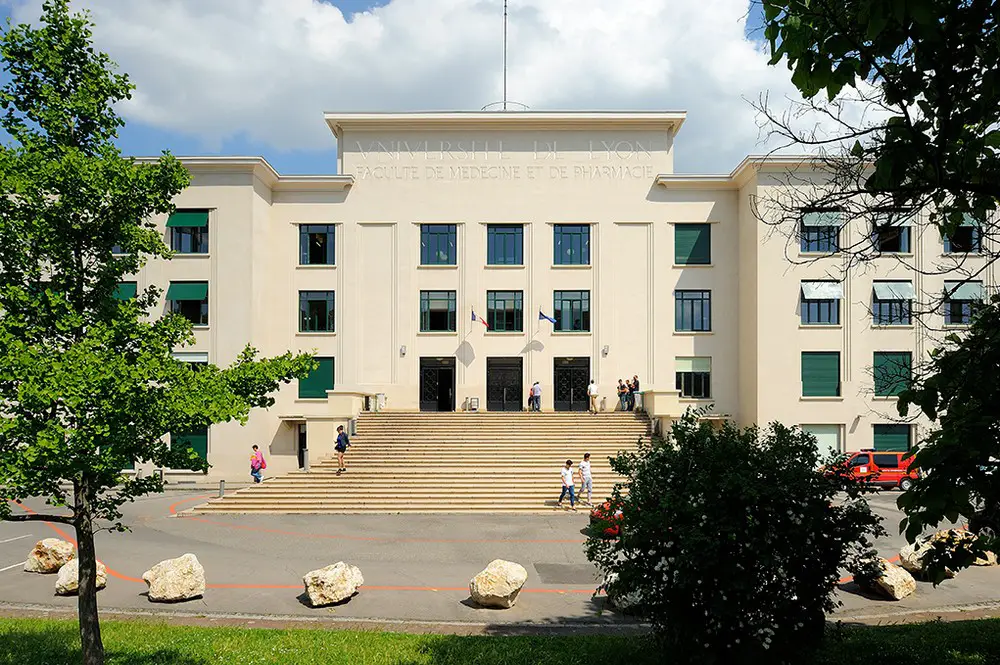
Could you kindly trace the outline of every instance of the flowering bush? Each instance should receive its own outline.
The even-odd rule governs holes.
[[[608,577],[605,588],[610,598],[622,597],[640,601],[631,607],[649,621],[677,662],[716,663],[794,662],[821,640],[826,613],[837,605],[832,595],[843,569],[871,555],[871,539],[884,533],[880,520],[860,496],[868,488],[852,481],[835,465],[820,473],[815,439],[802,431],[774,424],[762,431],[755,427],[741,429],[728,424],[717,430],[698,420],[699,412],[688,412],[669,432],[666,439],[614,457],[612,467],[626,479],[614,488],[612,498],[623,505],[620,536],[613,540],[600,537],[601,525],[596,523],[586,546],[588,556]]]

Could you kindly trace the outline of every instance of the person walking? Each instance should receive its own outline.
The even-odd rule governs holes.
[[[595,381],[592,378],[588,386],[587,391],[589,399],[589,409],[590,413],[595,414],[597,413],[597,401],[599,389]]]
[[[251,471],[251,475],[254,479],[254,483],[262,483],[262,470],[266,469],[266,462],[262,453],[257,445],[253,445],[252,448],[253,451],[250,457]]]
[[[574,473],[572,467],[572,460],[567,459],[564,466],[561,471],[562,489],[557,506],[560,509],[563,505],[563,500],[567,493],[569,494],[571,509],[576,512],[575,504],[574,479]]]
[[[346,471],[345,453],[351,444],[342,424],[337,429],[338,434],[335,446],[335,450],[337,454],[338,462],[338,467],[337,476]]]
[[[590,453],[585,453],[582,460],[578,466],[578,471],[581,483],[579,495],[582,504],[585,490],[586,492],[586,505],[592,507],[592,475],[590,457]]]
[[[622,379],[619,379],[617,390],[617,392],[620,402],[620,411],[626,411],[628,407],[628,390],[625,384]]]

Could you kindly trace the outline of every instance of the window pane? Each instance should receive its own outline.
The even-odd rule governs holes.
[[[456,257],[457,235],[457,225],[437,224],[423,224],[421,228],[421,265],[453,265],[457,263]]]
[[[453,332],[457,330],[456,304],[456,291],[421,291],[420,298],[420,331],[425,332]]]
[[[877,325],[889,326],[892,325],[909,325],[911,322],[911,302],[907,300],[881,300],[876,298],[873,302],[873,323]]]
[[[492,265],[521,265],[523,261],[523,227],[519,225],[489,225],[487,229],[487,264]]]
[[[835,226],[807,226],[801,223],[800,228],[800,251],[807,252],[833,253],[839,251],[839,227]]]
[[[519,291],[489,291],[487,295],[487,322],[491,330],[511,332],[523,332],[523,293]]]
[[[878,227],[873,234],[873,244],[878,251],[884,253],[908,253],[910,250],[910,234],[911,228],[908,226],[899,226],[887,225]]]
[[[300,291],[300,322],[299,331],[304,332],[335,332],[335,293],[331,291]]]
[[[677,290],[675,294],[675,331],[711,331],[711,291],[697,291]]]
[[[335,265],[335,225],[300,225],[300,265]]]
[[[589,247],[590,225],[574,225],[556,224],[554,228],[554,251],[553,264],[558,265],[590,265]]]
[[[208,253],[208,226],[203,227],[174,227],[170,229],[171,233],[171,248],[174,252],[186,254],[193,254]]]
[[[556,319],[555,330],[560,331],[590,331],[590,320],[589,291],[555,291],[554,296],[554,318]]]

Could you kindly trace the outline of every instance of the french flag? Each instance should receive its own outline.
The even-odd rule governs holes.
[[[481,323],[485,326],[488,331],[489,325],[485,319],[479,317],[478,318],[473,308],[472,313],[472,321],[476,322],[477,321]]]

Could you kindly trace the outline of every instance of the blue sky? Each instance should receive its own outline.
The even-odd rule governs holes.
[[[120,136],[120,146],[127,155],[154,155],[165,149],[177,155],[263,155],[282,173],[332,173],[335,169],[335,143],[323,127],[320,112],[327,110],[390,110],[438,108],[473,109],[497,96],[486,84],[497,80],[493,37],[494,5],[502,0],[467,0],[462,26],[447,24],[453,17],[441,17],[445,37],[475,32],[477,19],[485,36],[468,38],[481,46],[486,55],[458,49],[410,79],[396,73],[400,62],[434,59],[437,35],[425,36],[434,30],[432,9],[416,20],[406,16],[406,3],[394,8],[403,19],[395,19],[397,32],[326,79],[324,74],[352,53],[383,36],[358,23],[354,32],[337,32],[345,42],[356,37],[358,44],[315,65],[311,78],[290,82],[283,88],[269,80],[262,82],[276,88],[272,98],[261,92],[263,101],[246,99],[242,92],[228,94],[229,103],[216,99],[214,108],[180,122],[168,107],[170,99],[180,93],[200,101],[199,95],[224,96],[227,92],[216,90],[218,81],[206,76],[203,90],[180,89],[191,80],[174,61],[158,59],[162,44],[147,44],[128,37],[131,32],[170,30],[167,17],[161,26],[149,0],[74,0],[74,4],[93,6],[99,48],[110,52],[139,86],[139,95],[148,94],[148,107],[142,112],[126,109],[127,125]],[[766,85],[736,87],[733,82],[747,77],[726,74],[726,66],[716,66],[712,71],[719,79],[709,86],[704,75],[695,71],[678,80],[665,74],[692,68],[675,64],[677,53],[661,55],[667,66],[640,71],[637,82],[619,81],[615,71],[603,79],[588,74],[594,68],[581,61],[581,79],[564,84],[577,88],[546,97],[547,92],[569,78],[556,70],[570,66],[567,61],[584,59],[587,53],[571,54],[557,48],[521,65],[522,71],[511,75],[517,81],[546,68],[554,70],[549,81],[541,80],[528,98],[535,108],[683,108],[691,112],[683,137],[692,147],[687,165],[697,170],[728,171],[741,156],[753,151],[752,122],[747,121],[746,106]],[[669,19],[712,22],[710,28],[738,23],[750,2],[737,0],[663,0],[659,7],[669,9]],[[521,52],[543,49],[551,34],[564,31],[563,39],[588,40],[594,37],[574,37],[573,12],[538,18],[549,4],[533,0],[511,0],[522,3],[521,25],[538,19],[529,41],[522,44]],[[607,53],[594,53],[595,62],[618,58],[629,67],[650,61],[650,56],[627,37],[632,32],[643,30],[644,17],[638,16],[652,0],[631,0],[623,36],[608,35]],[[390,0],[320,0],[339,8],[350,24],[358,13],[390,4]],[[0,13],[6,17],[19,10],[21,18],[35,14],[40,0],[0,0]],[[679,32],[669,36],[670,24],[666,21],[662,28],[646,27],[646,48],[661,35],[664,42],[684,38]],[[213,34],[206,15],[199,15],[199,1],[186,2],[188,26],[202,22],[205,34]],[[758,7],[754,4],[743,33],[759,41],[761,18]],[[706,39],[706,65],[744,35],[728,36],[729,43],[719,46]],[[275,128],[283,129],[291,124],[309,125],[312,133],[307,136],[275,137]],[[740,131],[731,137],[719,134],[719,128],[728,126],[733,113],[739,113]],[[317,11],[289,18],[288,29],[317,20]],[[183,39],[197,40],[192,30],[180,30],[172,39],[183,57]],[[248,104],[258,111],[257,117],[228,124],[228,118],[242,116]],[[580,0],[589,3],[589,13],[609,11],[605,0]],[[212,57],[240,57],[237,43],[219,51]],[[232,71],[223,74],[224,83],[243,73],[238,59]],[[438,7],[451,12],[454,5],[426,0],[419,7]],[[723,146],[718,158],[706,157],[705,146]],[[275,99],[284,97],[283,105],[305,107],[296,113],[282,107]],[[229,0],[215,7],[226,10],[244,0]],[[294,61],[297,49],[287,48],[279,54]],[[388,35],[393,24],[387,17],[379,29]],[[259,26],[249,26],[262,39],[271,39]],[[462,96],[453,93],[467,84],[474,90]],[[314,86],[331,92],[321,95],[303,88]],[[226,20],[240,22],[239,14],[228,14]],[[729,56],[735,61],[747,59],[738,53]],[[211,71],[214,61],[199,69]],[[716,5],[715,9],[701,10],[702,5]],[[328,25],[317,30],[323,38]],[[682,157],[679,171],[687,170]],[[310,46],[322,52],[324,44]],[[599,25],[596,34],[607,35]],[[694,26],[690,32],[705,32]],[[397,53],[386,53],[395,46]],[[487,14],[476,16],[477,9]]]

